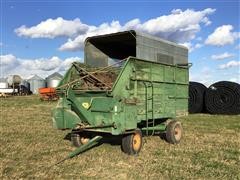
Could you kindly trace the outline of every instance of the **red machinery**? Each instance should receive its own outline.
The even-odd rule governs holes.
[[[56,89],[54,88],[39,88],[40,101],[41,100],[46,100],[51,101],[58,100],[59,97],[58,97],[56,93]]]

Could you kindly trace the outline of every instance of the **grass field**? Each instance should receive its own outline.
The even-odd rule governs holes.
[[[182,141],[179,145],[171,145],[162,140],[158,136],[148,137],[144,137],[144,144],[141,153],[137,156],[129,156],[121,152],[120,146],[106,143],[91,149],[76,157],[56,166],[50,166],[65,157],[70,152],[74,150],[69,141],[63,139],[68,131],[60,131],[52,128],[51,115],[51,110],[56,104],[56,102],[40,102],[37,96],[29,96],[27,97],[10,97],[5,99],[1,99],[1,122],[0,126],[1,137],[0,142],[1,144],[0,165],[1,177],[4,179],[30,179],[34,178],[39,179],[240,179],[240,116],[220,116],[200,114],[190,115],[181,119],[184,129],[184,137]]]

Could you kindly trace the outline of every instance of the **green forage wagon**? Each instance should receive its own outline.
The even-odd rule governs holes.
[[[53,111],[53,124],[57,129],[66,130],[70,129],[72,143],[79,148],[77,154],[95,145],[107,134],[122,136],[122,149],[125,153],[133,155],[140,152],[142,145],[142,136],[158,134],[164,137],[167,142],[174,144],[179,143],[182,137],[183,130],[180,122],[175,119],[180,116],[184,116],[188,114],[188,89],[189,77],[188,50],[184,47],[171,42],[154,37],[131,30],[122,32],[90,37],[86,39],[84,49],[84,63],[74,62],[71,67],[67,72],[57,88],[57,93],[60,98],[56,107]]]

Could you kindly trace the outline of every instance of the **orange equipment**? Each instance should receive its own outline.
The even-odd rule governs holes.
[[[40,101],[41,100],[46,100],[51,101],[58,100],[59,97],[58,96],[56,93],[56,89],[54,88],[39,88]]]

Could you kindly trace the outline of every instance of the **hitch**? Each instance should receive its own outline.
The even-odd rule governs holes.
[[[89,141],[89,142],[83,145],[82,145],[69,154],[67,157],[61,160],[56,163],[55,164],[55,165],[59,164],[68,159],[70,159],[85,151],[94,146],[98,144],[99,143],[99,139],[100,140],[104,137],[100,136],[96,136],[90,140]]]

